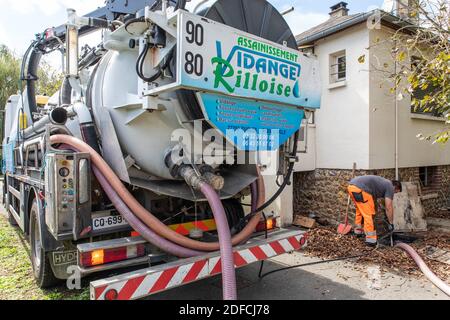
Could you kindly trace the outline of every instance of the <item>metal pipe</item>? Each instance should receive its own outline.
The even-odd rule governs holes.
[[[36,134],[43,133],[42,129],[44,129],[47,124],[64,125],[67,121],[68,117],[68,113],[66,109],[61,107],[51,110],[47,116],[32,124],[31,126],[24,130],[23,135],[25,139],[31,136]]]
[[[291,7],[285,10],[280,12],[281,15],[284,16],[294,11],[295,9],[292,5]]]
[[[437,287],[448,296],[450,296],[450,286],[435,275],[429,268],[423,260],[415,250],[410,246],[404,243],[399,243],[395,246],[403,250],[409,254],[415,262],[426,277]]]
[[[394,154],[395,160],[395,178],[396,180],[400,180],[399,173],[399,115],[398,94],[398,88],[397,86],[396,79],[394,84],[395,86],[395,127],[395,156]],[[396,76],[397,75],[398,65],[397,60],[395,60],[394,66],[395,70],[394,72]],[[397,41],[395,41],[395,47],[397,47]]]

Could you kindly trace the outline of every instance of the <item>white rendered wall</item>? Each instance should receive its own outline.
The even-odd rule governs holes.
[[[395,95],[390,92],[393,83],[386,81],[386,74],[380,70],[394,72],[394,61],[390,53],[392,44],[384,41],[390,37],[390,29],[384,28],[370,31],[371,42],[370,59],[371,70],[370,75],[370,169],[395,168]],[[403,99],[398,101],[399,119],[399,168],[444,165],[450,164],[450,144],[444,145],[433,145],[427,141],[421,141],[416,137],[420,133],[427,135],[437,132],[444,127],[445,122],[430,118],[419,119],[410,112],[411,97],[405,94]],[[385,63],[389,68],[384,68]]]
[[[355,161],[360,169],[367,169],[369,165],[369,84],[368,61],[362,64],[358,63],[358,57],[366,53],[369,43],[369,31],[364,23],[321,40],[317,42],[314,53],[318,56],[321,67],[321,75],[323,83],[322,102],[321,109],[316,112],[316,142],[317,168],[338,169],[351,169]],[[346,50],[347,64],[347,82],[342,86],[333,89],[330,83],[330,55],[343,50]]]

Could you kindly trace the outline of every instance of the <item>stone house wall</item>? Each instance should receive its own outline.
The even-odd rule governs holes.
[[[342,221],[346,210],[347,202],[347,193],[346,188],[352,176],[352,170],[316,169],[315,171],[294,173],[294,215],[308,215],[312,213],[319,217],[325,219],[330,223],[334,224],[338,222],[339,212],[342,216]],[[423,197],[422,202],[427,216],[434,216],[440,213],[440,209],[445,206],[445,198],[450,198],[450,166],[436,167],[432,186],[427,188],[420,188]],[[400,173],[401,181],[410,182],[415,182],[420,186],[419,168],[401,168]],[[395,179],[395,169],[384,169],[382,170],[356,170],[356,176],[367,175],[378,175],[390,179]],[[350,208],[350,221],[353,221],[355,209],[351,201]]]

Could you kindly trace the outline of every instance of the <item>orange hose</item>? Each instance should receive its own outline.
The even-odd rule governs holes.
[[[206,243],[191,239],[177,233],[169,228],[153,215],[137,201],[124,185],[114,172],[101,156],[92,148],[84,142],[74,137],[66,135],[54,135],[50,137],[50,144],[66,144],[72,146],[81,152],[90,153],[91,160],[106,178],[122,200],[126,203],[129,208],[142,222],[159,235],[173,242],[185,247],[195,250],[212,252],[220,249],[219,242],[211,243]],[[247,240],[255,230],[261,218],[260,212],[252,218],[244,229],[238,234],[233,237],[231,245],[235,246]],[[258,187],[259,191],[258,200],[258,207],[262,206],[265,201],[265,189],[263,179],[258,170]]]

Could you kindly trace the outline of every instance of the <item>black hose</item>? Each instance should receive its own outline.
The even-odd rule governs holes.
[[[147,82],[152,82],[156,81],[169,66],[174,56],[175,49],[172,49],[168,55],[165,62],[161,67],[154,75],[150,77],[146,77],[143,72],[144,63],[149,50],[150,50],[150,45],[146,43],[143,50],[140,54],[137,60],[136,67],[136,72],[141,79]]]
[[[271,271],[264,274],[262,274],[263,263],[261,265],[258,277],[262,279],[272,274],[292,269],[309,266],[317,265],[335,262],[359,258],[366,256],[371,253],[369,251],[368,253],[352,256],[344,257],[328,260],[320,261],[309,263],[292,266],[287,267]]]
[[[143,50],[140,54],[137,60],[136,65],[136,72],[137,74],[143,81],[148,82],[153,82],[159,78],[162,74],[162,70],[158,70],[154,75],[150,77],[146,77],[143,73],[143,69],[145,60],[149,50],[150,50],[150,45],[146,43]]]
[[[289,166],[288,171],[285,177],[283,182],[277,192],[263,205],[250,214],[252,217],[262,211],[268,208],[283,192],[287,185],[289,185],[294,168],[295,164],[295,162],[291,162]],[[294,139],[294,147],[291,155],[294,159],[297,155],[298,145],[299,134],[298,130],[295,134]],[[249,215],[245,218],[252,218]]]
[[[36,92],[36,82],[38,78],[37,74],[39,65],[43,52],[37,47],[37,42],[33,42],[27,51],[27,55],[23,57],[25,58],[22,64],[21,77],[21,81],[25,80],[27,84],[27,88],[26,88],[31,121],[34,122],[33,113],[37,113]],[[26,67],[26,76],[25,73],[25,64],[29,64]]]
[[[288,171],[285,177],[283,182],[276,193],[263,205],[259,208],[249,214],[241,220],[237,227],[239,227],[243,225],[249,220],[259,213],[268,208],[284,191],[286,187],[290,182],[293,172],[295,164],[294,162],[291,162],[289,166]],[[294,137],[295,142],[294,143],[294,147],[291,156],[296,157],[297,156],[299,133],[297,130]],[[233,228],[232,233],[233,235],[237,230],[237,228]]]

